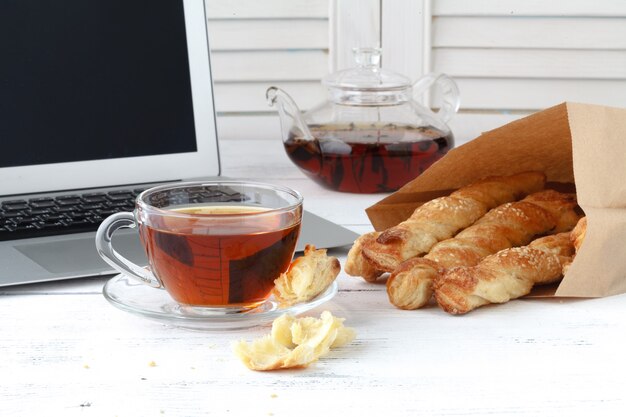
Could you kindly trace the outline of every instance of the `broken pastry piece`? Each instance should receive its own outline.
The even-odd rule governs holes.
[[[327,256],[326,249],[317,249],[312,245],[307,245],[304,252],[304,256],[297,258],[290,266],[287,272],[280,275],[275,281],[275,287],[273,291],[274,296],[281,306],[289,306],[299,303],[308,301],[316,297],[329,287],[339,274],[341,267],[337,258]]]
[[[491,303],[504,303],[512,299],[518,298],[528,294],[535,284],[545,284],[557,281],[562,277],[562,268],[564,264],[570,261],[573,255],[574,249],[570,241],[570,233],[560,233],[535,240],[526,246],[506,249],[487,257],[474,267],[459,267],[450,269],[437,279],[434,284],[434,293],[438,304],[447,312],[453,314],[464,314],[483,305]]]
[[[355,337],[354,330],[343,325],[344,319],[334,317],[329,311],[324,311],[319,319],[311,317],[296,318],[285,314],[274,320],[271,333],[250,343],[241,340],[233,345],[236,354],[249,369],[263,371],[291,368],[305,367],[327,353],[331,348],[340,347],[352,341]]]

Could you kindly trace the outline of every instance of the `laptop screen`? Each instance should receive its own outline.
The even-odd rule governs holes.
[[[21,0],[0,2],[0,53],[3,58],[0,67],[0,169],[0,195],[7,194],[1,187],[12,186],[8,193],[17,193],[157,181],[219,174],[204,2],[200,0],[62,0]],[[96,178],[88,178],[96,170],[99,174]],[[23,187],[13,181],[25,182]]]
[[[184,10],[182,1],[126,0],[69,0],[57,1],[21,0],[5,2],[0,7],[0,26],[12,35],[0,37],[0,49],[5,57],[0,68],[0,80],[5,80],[0,90],[3,97],[0,106],[3,121],[0,127],[0,137],[11,139],[4,143],[0,155],[0,167],[54,163],[196,151],[189,67],[186,43]]]

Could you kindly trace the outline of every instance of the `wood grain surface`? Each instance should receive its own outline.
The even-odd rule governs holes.
[[[357,339],[306,369],[266,373],[249,372],[231,352],[231,343],[241,338],[249,340],[268,333],[268,327],[229,332],[197,332],[171,327],[122,312],[109,305],[100,293],[106,279],[96,278],[0,289],[0,416],[321,416],[344,415],[381,416],[618,416],[626,408],[626,320],[626,295],[590,300],[516,300],[501,306],[488,306],[462,317],[452,317],[433,306],[417,311],[399,311],[388,302],[384,285],[367,283],[340,273],[339,292],[334,299],[309,314],[318,316],[325,308],[357,330]],[[303,192],[307,209],[361,233],[371,230],[363,210],[383,196],[342,194],[325,190],[304,177],[288,160],[278,140],[222,141],[224,175],[257,179],[291,186]],[[330,251],[344,263],[346,248]]]

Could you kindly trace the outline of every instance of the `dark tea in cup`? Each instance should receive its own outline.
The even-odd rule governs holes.
[[[281,187],[262,184],[223,181],[214,183],[191,183],[158,187],[146,191],[138,197],[136,213],[119,213],[106,220],[101,227],[99,249],[104,259],[125,274],[133,276],[153,286],[162,287],[178,302],[186,305],[243,310],[252,308],[267,300],[273,288],[275,279],[289,268],[299,233],[302,213],[302,198],[297,192]],[[139,227],[140,235],[149,260],[149,272],[129,262],[114,251],[106,252],[111,243],[105,240],[118,227],[133,227],[136,223]]]
[[[215,305],[248,306],[264,301],[269,295],[274,285],[274,279],[287,269],[290,263],[298,236],[300,222],[277,229],[278,219],[269,216],[253,230],[245,226],[237,217],[260,212],[268,209],[230,206],[205,206],[197,208],[175,209],[178,213],[191,214],[190,218],[168,218],[166,228],[140,225],[140,233],[149,257],[153,273],[159,278],[172,297],[181,303],[193,305]],[[195,233],[197,215],[224,216],[220,229],[204,234]]]

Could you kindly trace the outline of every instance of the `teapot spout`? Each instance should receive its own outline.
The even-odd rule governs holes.
[[[276,105],[279,114],[283,141],[286,141],[294,134],[303,139],[312,140],[313,136],[310,131],[303,118],[300,110],[293,99],[286,92],[279,88],[272,86],[267,89],[266,96],[269,106]]]

